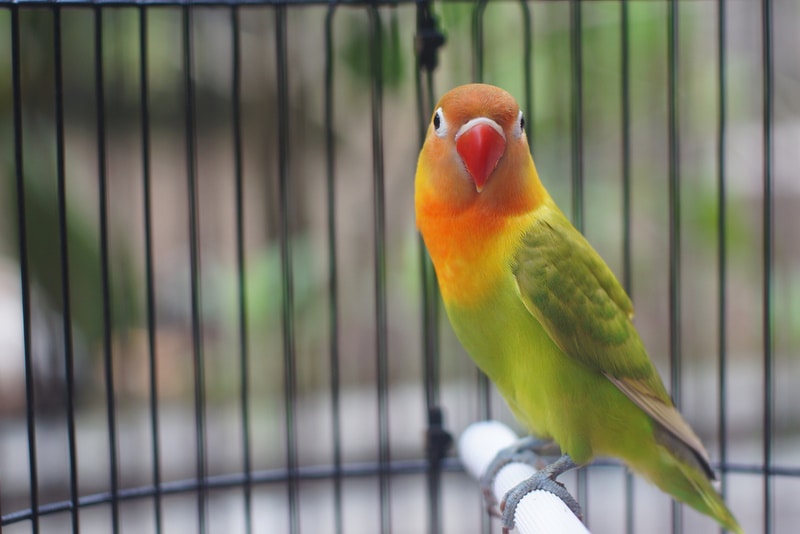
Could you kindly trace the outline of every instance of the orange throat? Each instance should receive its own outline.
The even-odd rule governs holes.
[[[534,210],[509,215],[497,213],[475,206],[456,214],[443,212],[424,202],[418,202],[417,213],[418,225],[434,264],[444,302],[466,306],[483,302],[487,295],[495,289],[502,278],[508,274],[513,253],[526,229],[531,223]]]

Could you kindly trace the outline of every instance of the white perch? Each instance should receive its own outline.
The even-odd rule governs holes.
[[[515,514],[516,532],[523,534],[590,534],[585,526],[573,513],[566,504],[553,494],[541,489],[528,494],[520,501]],[[514,444],[519,438],[509,427],[497,421],[486,421],[473,424],[464,431],[459,440],[458,447],[460,458],[468,473],[479,480],[499,451]],[[521,482],[535,474],[535,468],[527,464],[514,462],[507,465],[500,470],[495,480],[493,492],[497,502],[501,502],[506,493]]]

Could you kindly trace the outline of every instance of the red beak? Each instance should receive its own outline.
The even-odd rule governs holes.
[[[456,142],[456,149],[475,183],[477,192],[481,192],[489,177],[496,167],[505,150],[505,139],[495,128],[484,122],[479,122],[461,133]]]

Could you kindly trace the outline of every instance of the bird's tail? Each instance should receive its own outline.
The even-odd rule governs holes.
[[[722,527],[735,534],[744,534],[743,530],[718,493],[708,475],[701,467],[698,462],[692,461],[687,457],[682,458],[665,448],[658,445],[660,456],[660,465],[640,465],[641,472],[661,489],[671,495],[676,499],[715,519]]]
[[[690,483],[694,490],[689,498],[684,501],[696,509],[714,518],[724,528],[735,534],[744,534],[744,532],[716,489],[704,473],[685,463],[677,461],[679,468],[686,480]]]

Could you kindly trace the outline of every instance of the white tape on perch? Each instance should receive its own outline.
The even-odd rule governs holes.
[[[560,499],[551,493],[540,490],[526,495],[519,503],[515,515],[516,531],[522,534],[590,534],[585,526]],[[458,447],[461,460],[467,471],[475,478],[479,480],[498,452],[512,445],[519,439],[509,427],[497,421],[486,421],[473,424],[464,431],[459,440]],[[507,492],[521,482],[533,475],[536,471],[532,466],[521,463],[511,463],[502,468],[496,477],[493,490],[497,502],[501,502]]]

